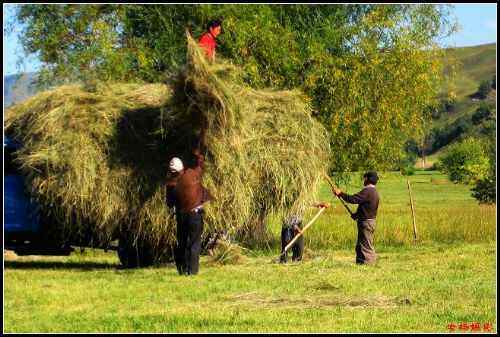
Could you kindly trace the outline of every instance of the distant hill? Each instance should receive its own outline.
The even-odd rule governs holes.
[[[496,125],[496,89],[492,89],[488,96],[484,100],[474,97],[482,81],[492,81],[496,73],[496,43],[468,47],[452,48],[445,50],[448,57],[455,58],[459,64],[454,83],[456,90],[456,101],[439,112],[439,116],[434,119],[428,132],[432,136],[428,136],[426,168],[432,164],[448,146],[468,136],[479,137],[494,137]],[[478,112],[479,107],[487,107],[491,112],[490,117],[482,117]],[[422,167],[420,160],[416,167]]]
[[[488,44],[470,47],[452,48],[447,50],[447,53],[451,56],[456,57],[461,64],[456,81],[457,87],[457,97],[462,97],[473,94],[477,89],[482,80],[491,79],[496,73],[496,43]]]
[[[33,82],[36,78],[36,73],[25,73],[21,74],[9,75],[4,78],[4,107],[8,107],[13,104],[20,102],[34,95],[37,91]]]

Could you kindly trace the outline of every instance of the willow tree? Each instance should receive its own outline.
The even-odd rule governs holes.
[[[386,169],[398,162],[400,151],[409,138],[421,139],[426,112],[435,103],[444,79],[443,51],[437,45],[438,40],[454,31],[454,24],[450,20],[451,7],[446,5],[39,5],[20,5],[16,12],[17,22],[23,24],[22,42],[27,52],[37,53],[44,66],[45,81],[51,78],[88,81],[88,79],[157,82],[185,62],[186,48],[184,34],[186,27],[196,36],[200,35],[208,21],[215,17],[224,19],[223,32],[219,39],[218,56],[227,58],[244,69],[246,82],[255,88],[272,87],[281,89],[300,88],[312,99],[315,115],[330,132],[331,171],[339,173],[367,168]]]

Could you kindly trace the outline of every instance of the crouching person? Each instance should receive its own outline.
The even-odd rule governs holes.
[[[183,162],[178,158],[173,158],[170,162],[169,168],[172,175],[171,179],[167,183],[167,203],[169,207],[173,208],[177,222],[177,246],[175,250],[175,261],[178,272],[182,275],[194,275],[198,273],[199,269],[199,258],[201,250],[201,237],[203,230],[203,206],[205,202],[213,199],[209,192],[202,186],[201,181],[203,169],[204,158],[200,153],[200,149],[195,149],[193,153],[195,159],[194,164],[189,167],[185,167]]]
[[[281,234],[281,246],[282,246],[280,259],[280,263],[286,263],[288,258],[289,251],[285,252],[285,248],[302,229],[302,220],[297,216],[292,216],[283,223]],[[303,256],[304,248],[304,237],[302,234],[295,242],[292,246],[292,261],[301,261]]]

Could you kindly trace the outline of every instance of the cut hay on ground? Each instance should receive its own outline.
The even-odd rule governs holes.
[[[188,162],[191,148],[198,138],[202,125],[207,125],[207,147],[204,184],[216,198],[207,206],[205,233],[215,230],[228,230],[241,241],[249,240],[265,228],[265,218],[271,213],[287,217],[290,213],[301,215],[314,199],[321,177],[327,166],[328,141],[324,128],[312,118],[308,99],[298,91],[254,90],[242,84],[238,69],[223,62],[209,64],[193,40],[188,37],[188,64],[166,83],[150,84],[100,84],[90,91],[79,85],[68,85],[44,92],[7,110],[6,132],[25,145],[18,153],[18,158],[33,194],[49,209],[60,225],[58,232],[65,237],[91,234],[96,242],[108,242],[125,231],[130,232],[160,248],[175,243],[175,221],[165,203],[165,184],[169,159],[175,155]]]
[[[227,297],[226,301],[230,303],[229,306],[243,306],[265,308],[270,309],[278,307],[303,310],[304,309],[318,309],[330,307],[342,307],[355,309],[375,307],[380,308],[395,308],[411,304],[410,298],[402,297],[391,297],[376,295],[367,297],[359,296],[347,296],[339,294],[334,296],[328,295],[324,295],[313,293],[306,295],[290,295],[285,297],[279,296],[272,296],[260,294],[256,292],[251,292]]]
[[[212,254],[209,259],[210,263],[217,265],[231,265],[240,264],[244,262],[246,258],[244,254],[244,248],[237,244],[231,242],[227,240],[218,240],[217,244],[213,250]]]

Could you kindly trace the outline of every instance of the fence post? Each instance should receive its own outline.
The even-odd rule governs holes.
[[[411,209],[413,222],[414,240],[416,243],[417,239],[417,232],[415,214],[414,207],[411,190],[409,179],[407,177],[407,184],[409,193]]]

